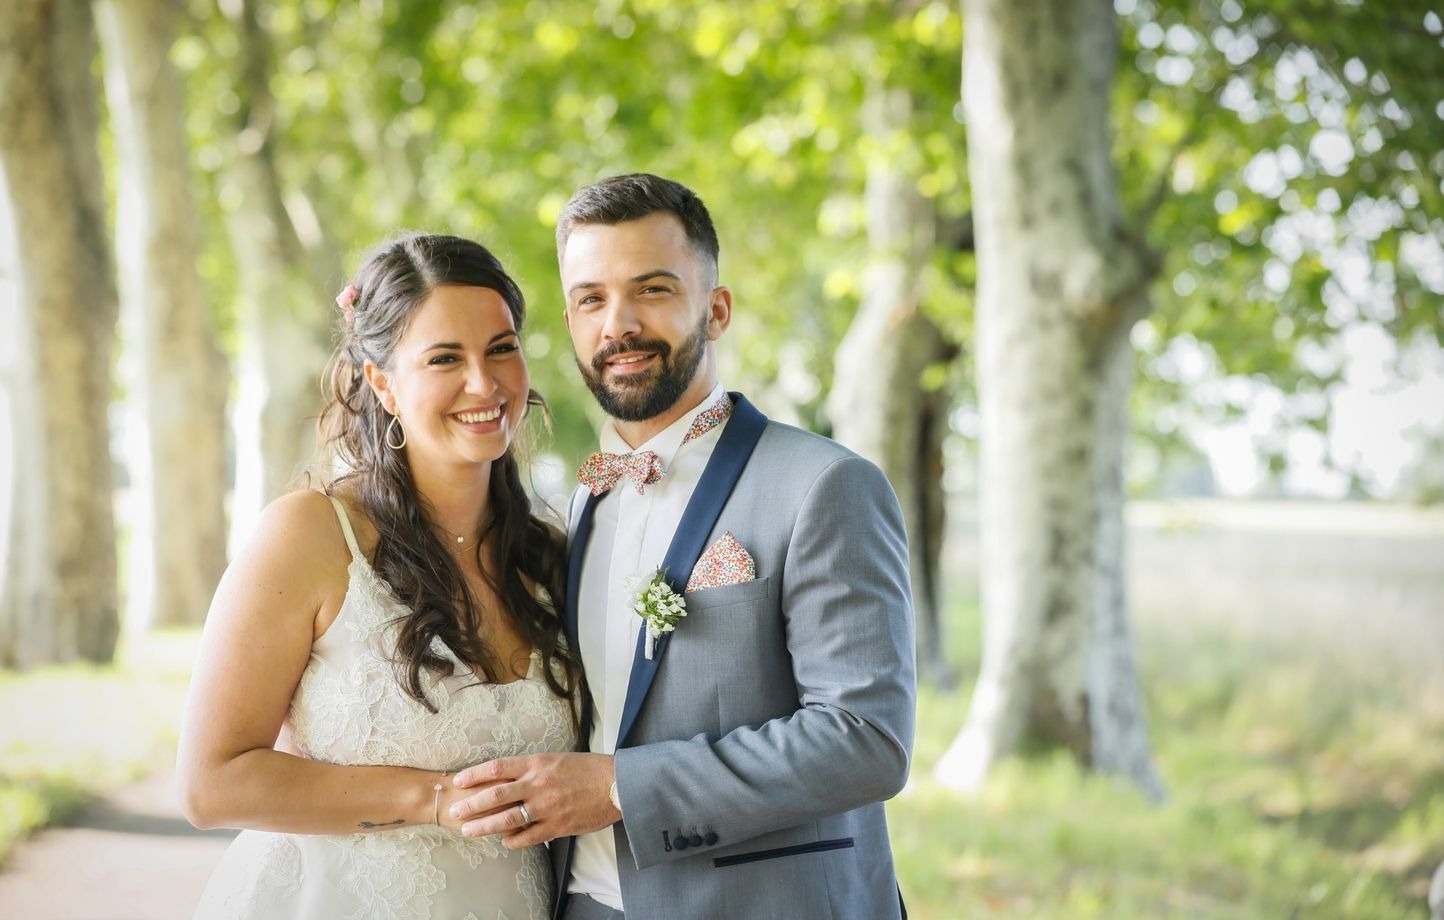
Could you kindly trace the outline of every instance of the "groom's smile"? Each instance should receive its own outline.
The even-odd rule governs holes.
[[[682,398],[698,375],[698,370],[706,354],[707,331],[705,318],[675,349],[662,339],[627,339],[610,343],[594,354],[589,367],[579,360],[577,364],[588,387],[608,415],[626,421],[641,421],[654,418],[666,412]]]
[[[627,385],[631,385],[640,381],[656,368],[659,358],[664,361],[671,350],[664,342],[648,343],[649,349],[643,350],[634,345],[619,354],[608,356],[603,352],[593,359],[593,369],[603,374],[609,372]]]

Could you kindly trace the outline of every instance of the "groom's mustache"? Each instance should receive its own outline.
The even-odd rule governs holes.
[[[672,349],[666,342],[659,340],[630,339],[615,342],[605,347],[594,355],[590,363],[594,373],[599,376],[604,374],[606,363],[621,354],[629,352],[650,352],[656,354],[664,365]]]

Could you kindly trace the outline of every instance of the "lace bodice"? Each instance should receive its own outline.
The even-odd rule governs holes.
[[[422,669],[422,688],[438,711],[432,714],[402,690],[391,658],[398,618],[408,612],[359,553],[350,564],[348,592],[336,621],[316,643],[292,701],[289,719],[290,741],[299,753],[316,760],[350,765],[403,765],[448,772],[498,757],[571,748],[572,731],[568,712],[542,681],[540,655],[534,652],[526,679],[503,684],[481,684],[439,639],[431,651],[454,663],[454,674],[440,678]]]
[[[554,695],[542,677],[540,655],[534,651],[526,678],[503,684],[483,684],[458,663],[453,674],[439,678],[422,670],[422,687],[437,710],[434,714],[404,692],[391,659],[398,622],[408,612],[360,552],[340,504],[336,508],[352,552],[346,597],[334,622],[316,642],[291,702],[286,732],[289,748],[302,756],[334,764],[407,766],[447,772],[499,757],[573,749],[575,741],[568,704]],[[352,835],[306,836],[245,831],[231,845],[211,881],[195,916],[254,920],[291,917],[384,918],[391,920],[518,920],[548,916],[553,886],[544,848],[510,852],[495,838],[466,838],[434,825]],[[456,663],[455,656],[438,639],[432,651]]]

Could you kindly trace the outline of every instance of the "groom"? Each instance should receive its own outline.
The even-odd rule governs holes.
[[[584,463],[570,510],[571,547],[565,623],[571,647],[580,650],[589,682],[581,726],[589,753],[502,758],[461,772],[457,784],[484,787],[456,807],[469,835],[503,834],[508,848],[552,841],[559,899],[555,917],[648,920],[703,918],[882,920],[902,913],[881,801],[899,792],[907,776],[914,725],[914,640],[903,521],[892,489],[874,466],[827,439],[769,421],[744,398],[718,383],[716,344],[730,325],[733,295],[717,281],[718,242],[709,214],[694,192],[651,174],[606,179],[575,194],[559,216],[557,239],[568,326],[582,376],[607,415],[599,452]],[[645,588],[682,595],[686,615],[658,636],[633,609],[638,574]]]

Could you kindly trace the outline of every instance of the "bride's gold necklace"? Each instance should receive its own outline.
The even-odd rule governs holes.
[[[454,553],[468,548],[468,537],[473,538],[472,546],[477,542],[484,527],[479,526],[468,534],[458,534],[438,524],[433,525],[450,537],[452,542],[447,543],[449,549]]]

